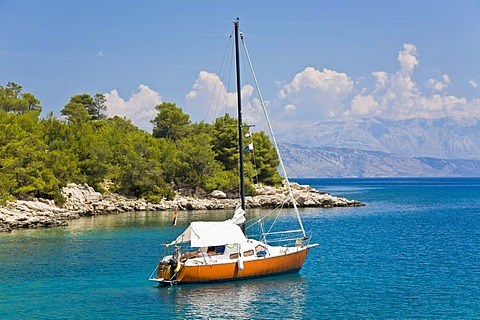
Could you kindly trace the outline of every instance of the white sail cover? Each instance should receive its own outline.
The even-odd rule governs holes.
[[[225,245],[230,244],[243,243],[247,241],[245,236],[239,226],[228,221],[216,222],[191,222],[190,226],[174,241],[168,245],[186,242],[191,242],[191,247],[203,247]]]
[[[235,210],[234,215],[231,219],[227,220],[226,221],[239,225],[245,222],[246,221],[245,217],[245,213],[247,213],[240,207],[242,206],[238,205]]]

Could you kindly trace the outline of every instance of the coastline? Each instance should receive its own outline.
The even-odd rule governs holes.
[[[69,184],[61,190],[66,199],[65,204],[61,207],[56,206],[52,200],[35,199],[31,201],[19,200],[8,203],[4,206],[0,206],[0,232],[9,232],[15,229],[52,227],[68,225],[68,221],[82,217],[89,216],[113,214],[136,211],[172,211],[176,209],[181,210],[208,210],[235,209],[239,199],[227,196],[224,192],[216,190],[207,195],[199,196],[188,195],[178,192],[174,200],[162,200],[159,204],[149,203],[142,199],[131,199],[117,194],[107,193],[103,195],[87,185]],[[333,196],[328,193],[318,191],[310,186],[291,183],[292,191],[298,207],[317,207],[321,208],[366,206],[364,203],[354,200]],[[276,207],[283,204],[291,206],[286,187],[276,188],[265,186],[256,186],[256,196],[246,196],[246,202],[247,208],[263,208]]]

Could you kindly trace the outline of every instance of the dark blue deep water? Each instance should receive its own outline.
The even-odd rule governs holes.
[[[301,210],[305,228],[313,232],[313,241],[321,244],[312,250],[299,274],[231,283],[160,288],[147,280],[163,250],[161,244],[179,234],[191,219],[212,219],[221,220],[230,216],[230,212],[180,212],[178,226],[170,226],[172,214],[167,212],[131,213],[72,221],[68,227],[37,230],[22,230],[0,235],[0,319],[172,319],[234,318],[246,319],[480,319],[480,179],[434,179],[303,179],[296,180],[335,195],[367,202],[367,207]],[[287,224],[296,221],[287,215],[282,222]]]

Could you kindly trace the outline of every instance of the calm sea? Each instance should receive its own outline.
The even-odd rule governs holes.
[[[366,202],[367,207],[301,210],[305,227],[313,232],[313,241],[321,245],[311,250],[299,274],[223,284],[158,287],[147,280],[163,250],[161,244],[179,234],[190,220],[208,218],[221,220],[230,216],[230,212],[180,212],[177,227],[170,226],[172,212],[131,213],[72,221],[68,227],[37,230],[22,230],[0,235],[0,318],[5,319],[200,319],[204,318],[243,319],[480,319],[480,178],[469,179],[307,179],[298,181],[333,194]],[[286,215],[282,223],[293,223],[294,219]]]

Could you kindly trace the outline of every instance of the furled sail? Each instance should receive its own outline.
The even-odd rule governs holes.
[[[239,225],[240,225],[246,221],[245,215],[246,211],[241,208],[241,205],[238,205],[235,210],[234,213],[233,217],[231,219],[227,220],[226,221]]]

